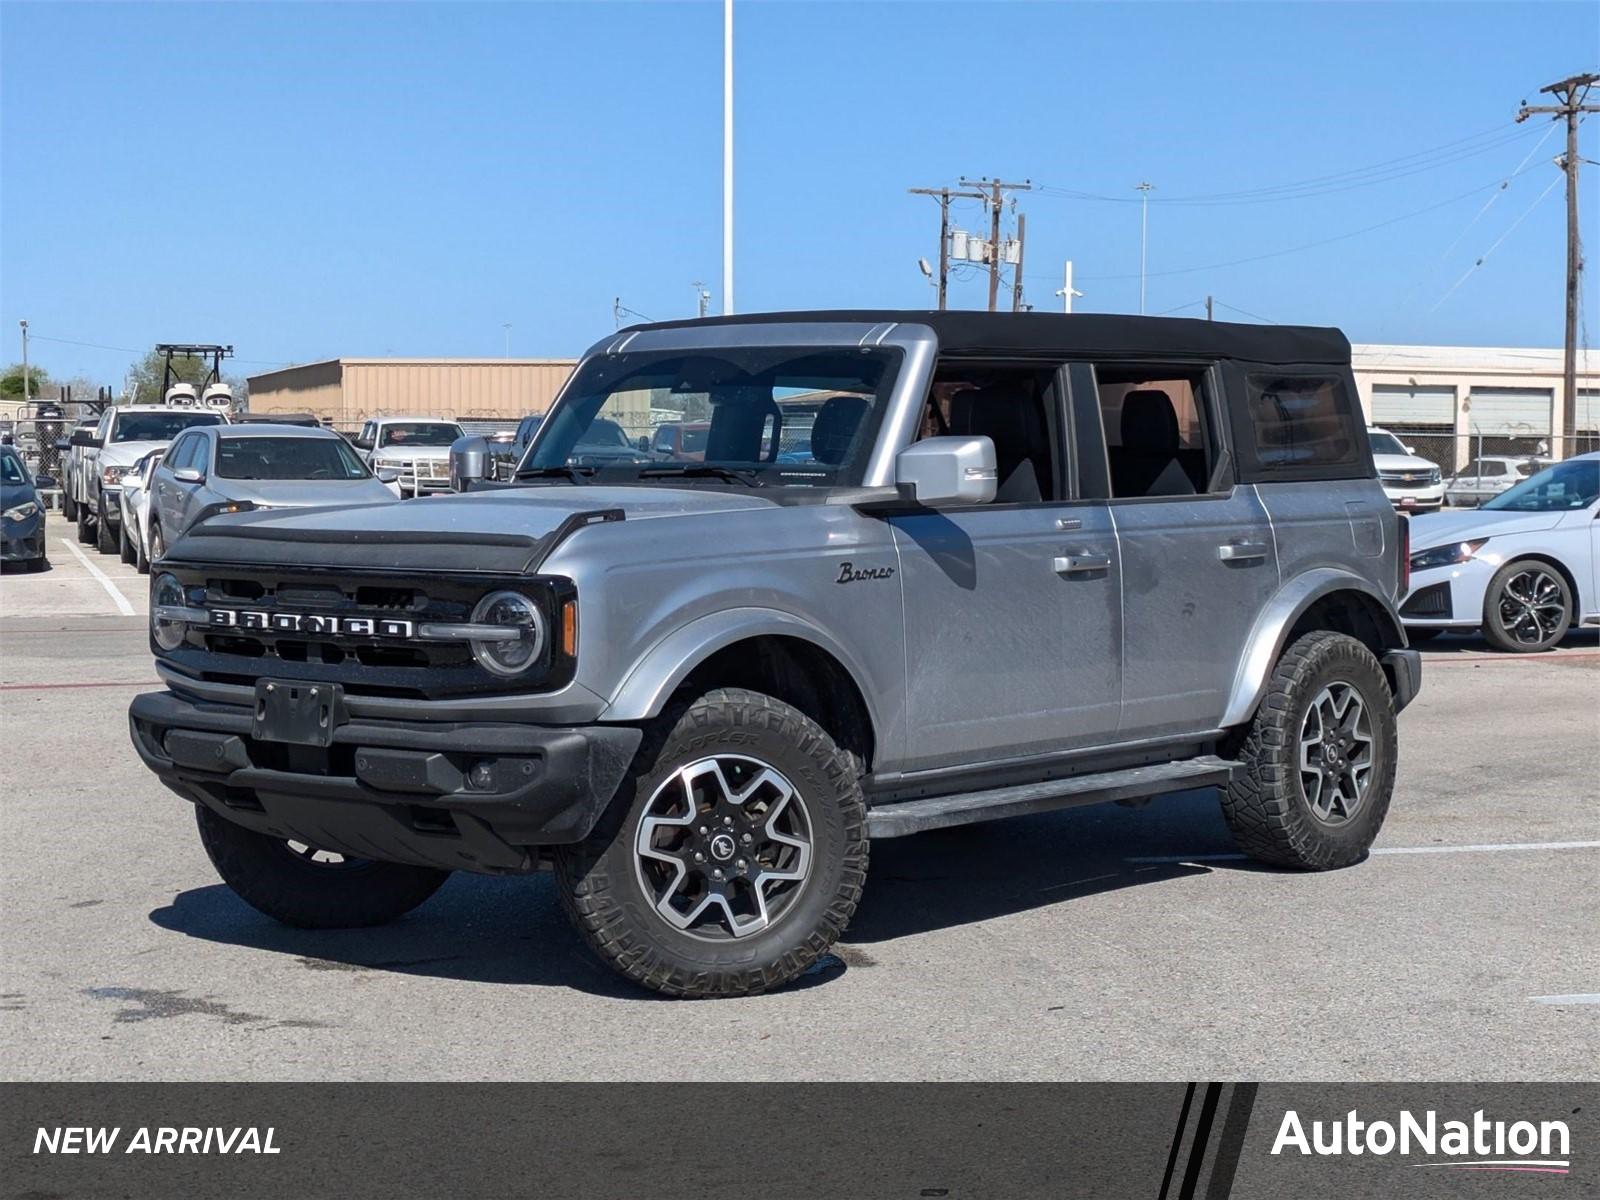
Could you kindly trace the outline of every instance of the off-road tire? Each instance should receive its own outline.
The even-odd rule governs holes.
[[[1497,650],[1509,653],[1534,653],[1552,649],[1564,638],[1571,627],[1574,611],[1572,592],[1562,572],[1547,562],[1536,559],[1521,559],[1505,563],[1493,576],[1485,592],[1482,632],[1486,640]],[[1535,642],[1521,641],[1505,624],[1500,613],[1500,601],[1507,584],[1517,575],[1525,572],[1536,572],[1555,586],[1562,608],[1558,625]]]
[[[1255,860],[1271,865],[1309,870],[1326,870],[1349,866],[1365,858],[1382,825],[1390,803],[1397,760],[1396,715],[1392,694],[1382,667],[1365,645],[1346,635],[1321,631],[1304,635],[1284,650],[1272,673],[1266,693],[1237,754],[1243,767],[1221,794],[1223,814],[1240,849]],[[1349,684],[1360,694],[1370,716],[1374,765],[1361,807],[1343,824],[1329,825],[1315,815],[1301,779],[1299,741],[1308,713],[1324,687],[1337,683]]]
[[[369,927],[386,923],[424,903],[449,877],[449,872],[426,867],[364,860],[341,866],[321,866],[293,853],[284,841],[236,825],[202,805],[195,806],[202,846],[224,882],[250,906],[282,923],[298,928],[325,929]]]
[[[95,530],[95,547],[100,554],[111,554],[117,552],[118,546],[112,524],[109,519],[105,496],[103,492],[99,501]]]
[[[619,791],[587,840],[558,852],[555,865],[562,903],[584,940],[603,961],[633,982],[670,996],[689,998],[730,997],[760,993],[789,983],[811,966],[844,931],[862,895],[868,867],[866,812],[856,760],[805,715],[768,695],[740,689],[718,689],[697,698],[676,700],[652,725]],[[803,799],[810,826],[812,855],[809,876],[769,927],[746,936],[716,940],[692,935],[673,926],[655,908],[635,867],[638,826],[658,788],[681,767],[720,755],[758,759],[784,774]]]

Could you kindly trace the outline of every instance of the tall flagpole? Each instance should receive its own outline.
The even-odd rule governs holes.
[[[724,0],[724,102],[723,125],[723,314],[734,313],[733,186],[733,0]]]

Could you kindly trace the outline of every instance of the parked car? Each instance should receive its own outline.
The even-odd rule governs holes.
[[[397,473],[398,494],[403,498],[449,490],[449,449],[454,442],[464,436],[463,428],[455,421],[434,418],[380,417],[367,420],[352,444],[374,471],[387,470]]]
[[[704,461],[708,436],[711,426],[709,421],[692,422],[668,422],[657,426],[648,442],[648,449],[659,459],[667,461]]]
[[[71,488],[63,494],[63,515],[76,520],[78,541],[95,545],[101,553],[116,553],[121,545],[119,492],[122,479],[147,452],[164,448],[182,431],[198,427],[215,427],[227,422],[224,412],[185,406],[140,405],[107,407],[93,430],[77,430],[70,440],[80,453],[75,461]]]
[[[392,481],[392,470],[374,475],[344,439],[329,430],[263,425],[194,428],[178,437],[150,475],[146,542],[150,562],[160,561],[168,545],[206,517],[223,512],[323,506],[389,504],[396,499],[385,484]]]
[[[151,479],[164,454],[165,450],[156,450],[148,453],[136,463],[134,469],[123,477],[120,493],[121,516],[120,529],[122,561],[134,565],[139,573],[144,574],[149,571],[150,485]]]
[[[201,840],[224,881],[259,910],[298,927],[374,925],[422,904],[454,870],[513,875],[552,866],[563,904],[594,951],[628,979],[673,996],[733,996],[779,987],[804,972],[845,929],[867,883],[868,840],[1081,804],[1220,786],[1222,815],[1249,856],[1284,868],[1337,869],[1364,858],[1388,811],[1397,758],[1397,713],[1418,691],[1421,667],[1394,610],[1405,583],[1404,528],[1376,479],[1344,336],[1336,330],[1097,315],[868,312],[771,314],[637,327],[607,336],[581,360],[511,485],[484,486],[486,446],[466,438],[451,455],[461,493],[420,504],[220,515],[174,543],[152,582],[151,629],[163,689],[132,700],[130,733],[143,762],[196,808]],[[709,393],[716,460],[670,464],[618,456],[574,466],[589,444],[614,445],[643,391]],[[778,462],[788,396],[830,394],[808,420],[811,463]]]
[[[1399,610],[1413,642],[1445,632],[1479,629],[1492,645],[1509,653],[1549,650],[1576,624],[1600,624],[1600,453],[1589,453],[1554,464],[1490,499],[1475,511],[1439,514],[1417,520],[1412,528],[1411,587]]]
[[[1379,427],[1369,427],[1367,432],[1380,482],[1386,494],[1397,509],[1406,512],[1435,511],[1443,505],[1445,493],[1441,469],[1438,465],[1416,454],[1412,448],[1405,445],[1393,434]]]
[[[1473,460],[1448,480],[1446,486],[1446,502],[1453,507],[1474,507],[1516,485],[1549,465],[1551,460],[1539,457],[1483,455]]]
[[[49,489],[55,486],[55,480],[48,476],[34,477],[12,445],[0,445],[0,562],[21,564],[27,570],[38,570],[47,567],[46,513],[35,488]]]

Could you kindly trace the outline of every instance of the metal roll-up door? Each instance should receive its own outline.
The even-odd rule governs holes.
[[[1470,392],[1467,425],[1469,433],[1486,436],[1549,437],[1552,427],[1553,393],[1550,389],[1475,388]]]
[[[1600,433],[1600,390],[1592,389],[1580,389],[1578,394],[1576,418],[1576,431],[1580,433]]]
[[[1374,384],[1372,391],[1372,408],[1374,424],[1386,427],[1438,426],[1453,427],[1455,415],[1456,395],[1454,387],[1410,387],[1402,385]]]

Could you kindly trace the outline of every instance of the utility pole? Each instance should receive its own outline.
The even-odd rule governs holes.
[[[21,329],[22,349],[23,387],[24,405],[28,404],[30,400],[30,388],[28,358],[28,321],[24,319],[18,322]]]
[[[512,327],[511,322],[503,323],[504,339],[504,357],[510,358],[510,349],[509,345],[510,331]]]
[[[1208,294],[1205,301],[1206,321],[1213,321],[1213,297]]]
[[[1013,287],[1013,312],[1023,312],[1023,278],[1025,243],[1025,214],[1018,214],[1017,242],[1018,248],[1018,254],[1014,272]]]
[[[697,298],[697,316],[702,319],[708,316],[708,306],[711,294],[704,286],[703,281],[694,281],[691,286],[695,289]]]
[[[1031,180],[1018,183],[1008,183],[998,180],[981,179],[975,182],[964,177],[959,182],[964,187],[988,188],[990,193],[985,199],[990,209],[991,221],[991,233],[989,253],[989,268],[988,311],[996,311],[997,307],[1002,249],[1000,242],[1000,225],[1004,191],[1031,191]]]
[[[1146,308],[1146,274],[1147,252],[1148,210],[1149,193],[1155,186],[1143,180],[1135,189],[1142,193],[1141,217],[1140,299],[1139,310],[1140,315],[1144,315]]]
[[[1578,219],[1578,182],[1581,159],[1578,153],[1577,129],[1582,114],[1600,112],[1600,105],[1584,104],[1590,90],[1600,77],[1592,73],[1570,77],[1540,89],[1541,93],[1555,97],[1560,104],[1532,106],[1523,103],[1516,118],[1518,124],[1535,114],[1548,114],[1566,119],[1566,151],[1561,165],[1566,177],[1566,200],[1567,204],[1564,363],[1564,382],[1565,400],[1562,428],[1562,444],[1557,457],[1566,457],[1576,445],[1577,392],[1576,385],[1576,346],[1579,279],[1582,269]]]
[[[937,280],[939,310],[945,310],[947,306],[950,231],[949,224],[949,206],[952,198],[987,199],[984,192],[953,190],[947,187],[936,188],[908,188],[910,194],[933,196],[938,199],[940,206],[940,241],[939,264]]]

